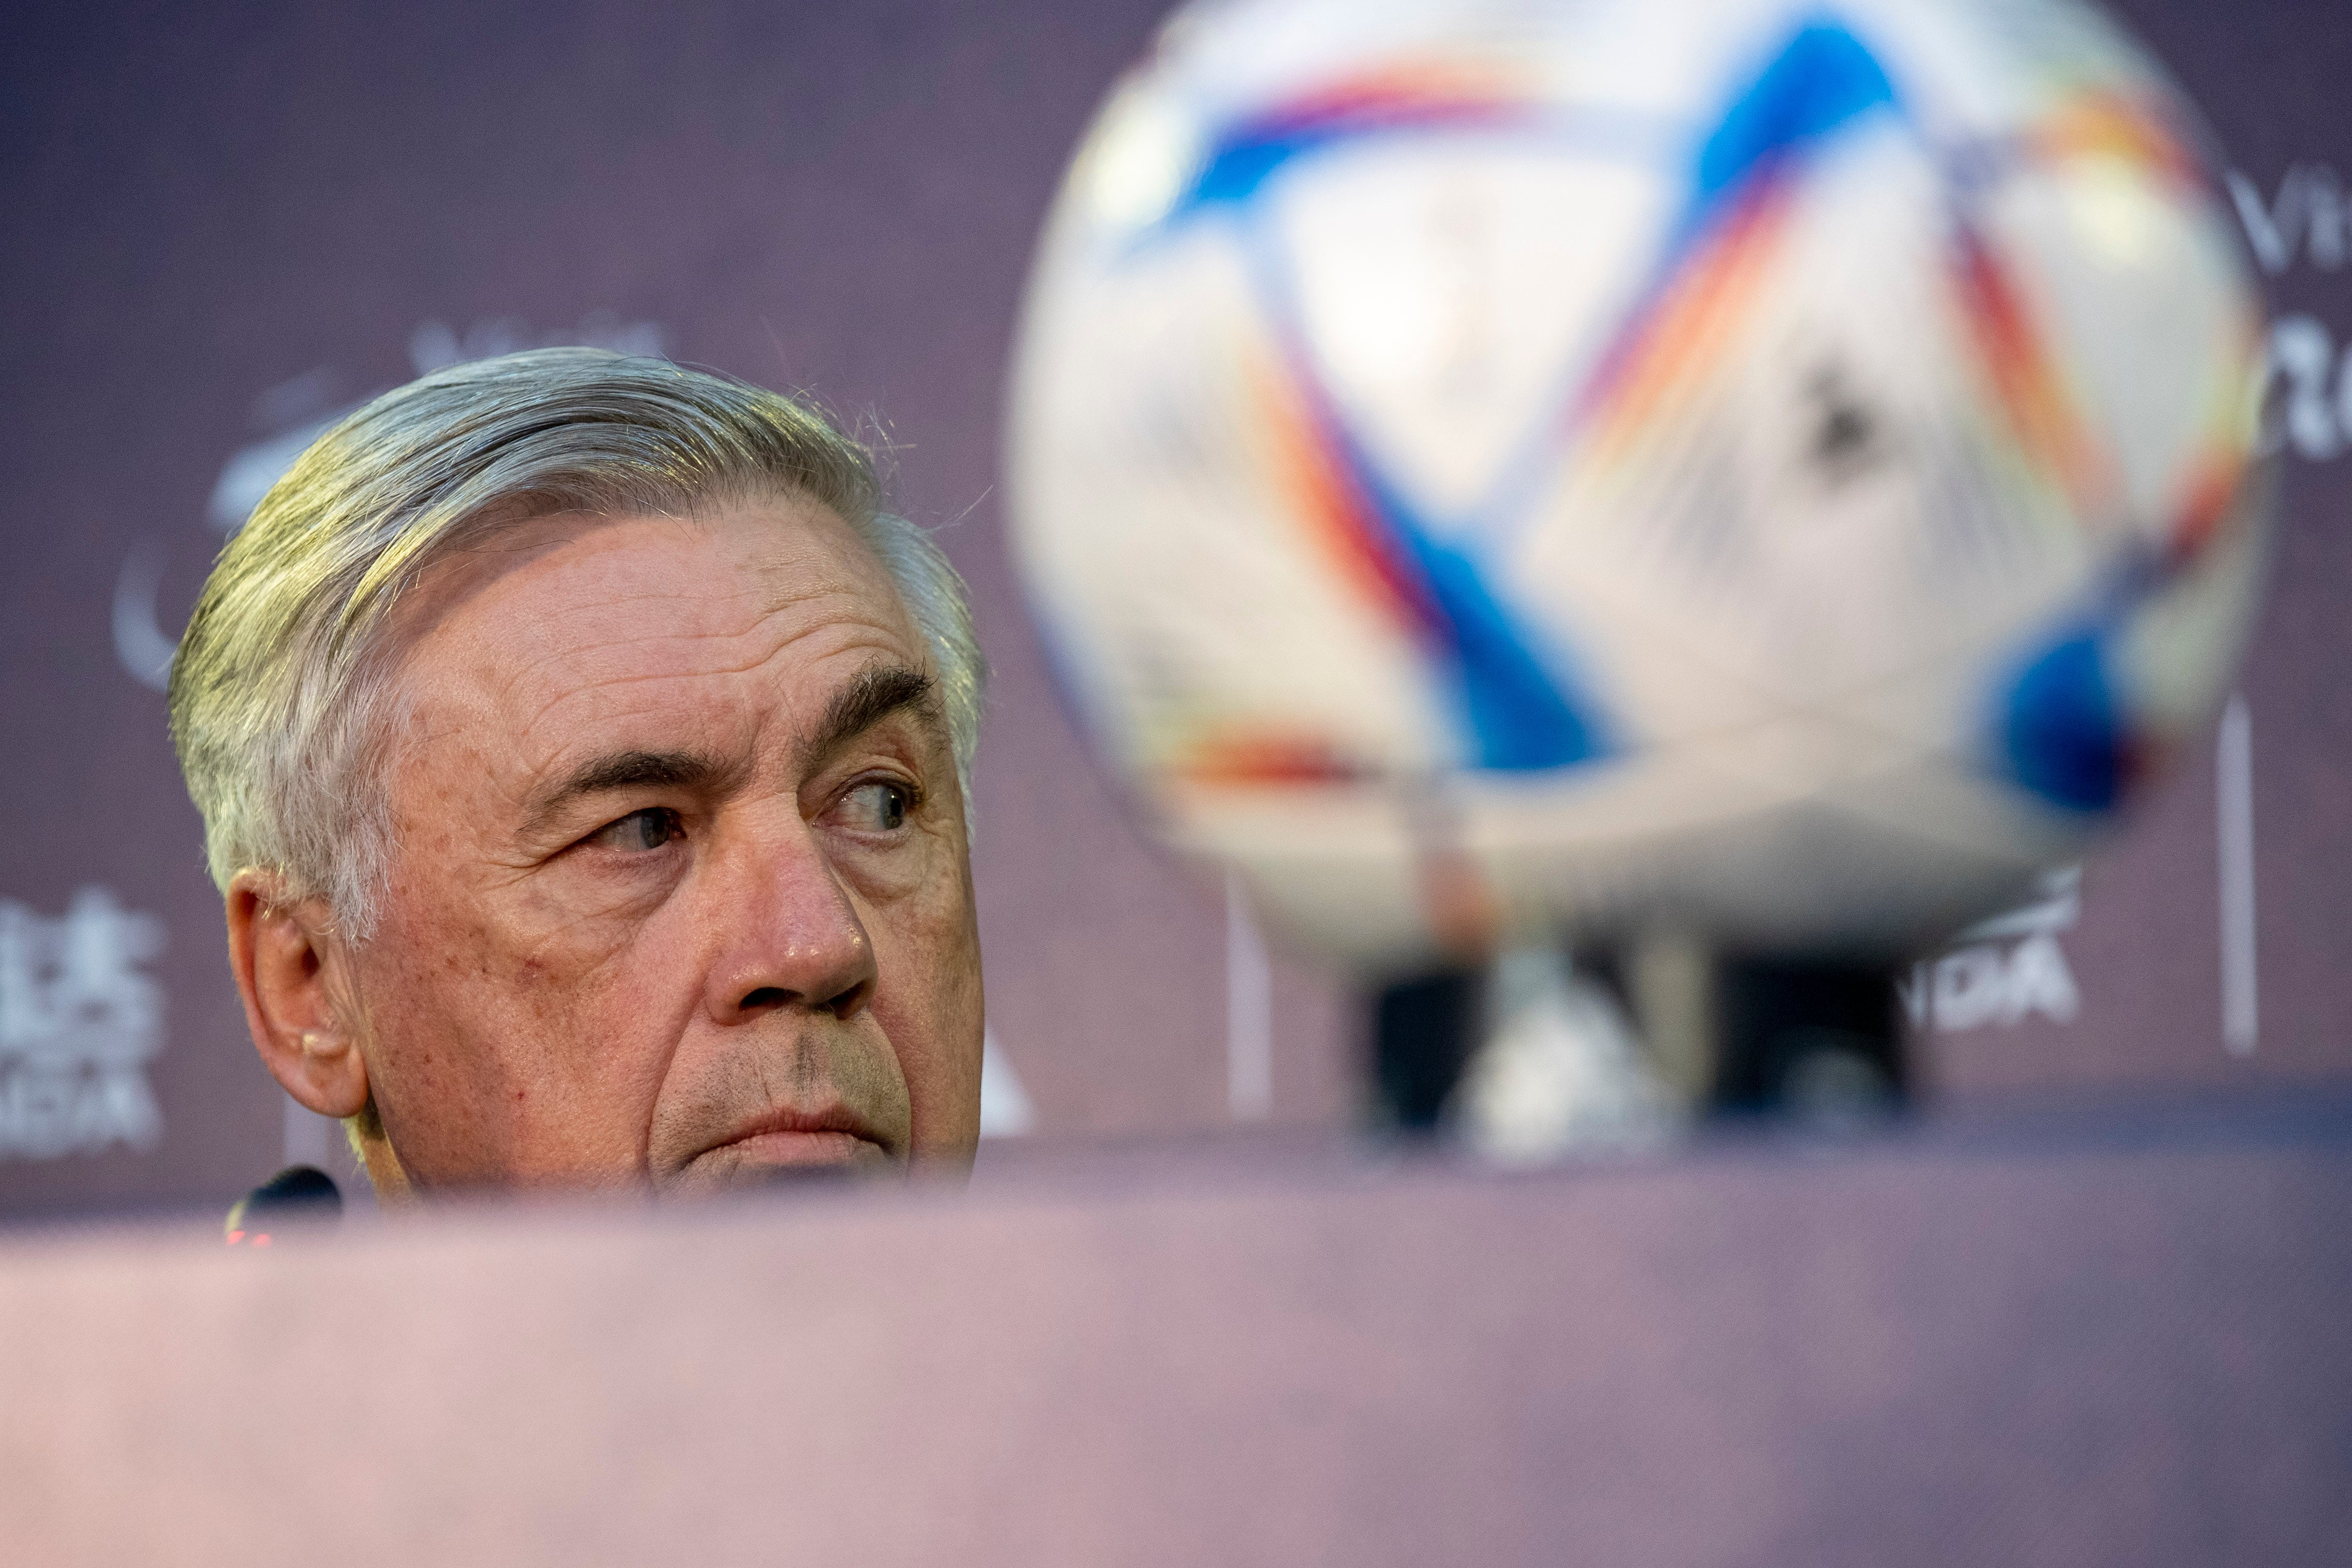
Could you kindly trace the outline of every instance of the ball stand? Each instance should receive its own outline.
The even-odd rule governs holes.
[[[1499,1116],[1518,1123],[1509,1145],[1522,1154],[1563,1152],[1583,1143],[1624,1142],[1629,1128],[1698,1119],[1769,1119],[1825,1131],[1868,1128],[1903,1110],[1914,1088],[1895,986],[1898,965],[1834,955],[1722,952],[1668,934],[1575,953],[1507,954],[1484,968],[1443,968],[1391,982],[1377,993],[1370,1010],[1368,1119],[1375,1129],[1407,1137],[1455,1135],[1475,1145],[1492,1143],[1482,1126]],[[1559,976],[1550,988],[1574,1005],[1551,1005],[1558,1020],[1548,1032],[1526,1025],[1525,984],[1507,982],[1533,958]],[[1550,1067],[1497,1064],[1498,1052],[1528,1053],[1531,1037],[1553,1058]],[[1644,1122],[1628,1105],[1655,1107]]]

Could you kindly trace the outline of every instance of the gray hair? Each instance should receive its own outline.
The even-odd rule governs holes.
[[[823,503],[850,525],[882,561],[929,652],[967,809],[985,677],[961,578],[923,529],[885,510],[875,457],[806,404],[715,374],[590,349],[543,349],[453,366],[379,396],[323,434],[266,496],[220,554],[177,649],[168,687],[172,731],[190,793],[205,820],[209,871],[224,891],[238,870],[255,866],[278,874],[286,898],[323,897],[339,927],[358,940],[371,934],[392,847],[390,804],[383,775],[393,737],[383,633],[391,607],[431,563],[530,518],[572,510],[604,515],[685,512],[698,505],[792,493]]]

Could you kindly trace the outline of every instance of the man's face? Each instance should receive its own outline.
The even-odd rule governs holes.
[[[448,563],[421,584],[394,679],[409,713],[389,773],[395,840],[383,919],[348,963],[369,1087],[401,1168],[418,1185],[650,1183],[659,1190],[705,1189],[807,1166],[902,1167],[920,1159],[968,1160],[976,1137],[983,998],[962,803],[925,648],[877,560],[845,523],[817,503],[791,499],[743,504],[695,518],[540,519]]]

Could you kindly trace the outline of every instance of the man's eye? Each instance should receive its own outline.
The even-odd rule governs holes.
[[[593,837],[593,841],[604,847],[628,852],[641,852],[657,849],[683,835],[683,826],[678,812],[669,808],[646,808],[633,813],[604,826]]]
[[[862,785],[847,794],[844,803],[855,827],[863,831],[894,831],[904,826],[908,812],[912,804],[912,792],[904,786],[885,782],[877,782]]]

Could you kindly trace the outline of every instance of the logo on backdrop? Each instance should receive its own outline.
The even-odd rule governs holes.
[[[2335,331],[2314,315],[2299,312],[2278,317],[2272,324],[2269,345],[2263,447],[2267,451],[2290,450],[2306,461],[2329,461],[2352,449],[2352,342],[2339,347]],[[2299,265],[2332,274],[2352,263],[2352,205],[2335,169],[2325,163],[2295,163],[2268,190],[2237,169],[2227,172],[2224,182],[2261,271],[2271,277],[2284,276]]]
[[[339,396],[340,379],[332,367],[321,366],[272,388],[257,400],[254,423],[266,434],[226,458],[205,506],[208,530],[222,539],[236,532],[263,497],[308,447],[326,429],[384,389],[356,398]],[[479,321],[460,332],[441,321],[425,321],[412,332],[408,347],[414,373],[422,375],[452,365],[536,347],[580,345],[656,357],[666,353],[667,333],[657,322],[624,321],[610,311],[596,311],[572,328],[541,331],[511,317]],[[135,547],[119,576],[112,608],[112,632],[119,660],[130,675],[157,690],[164,689],[176,639],[163,631],[156,600],[170,551],[165,542],[150,538]]]
[[[1940,956],[1916,964],[1898,988],[1912,1029],[1958,1033],[1991,1025],[2012,1027],[2036,1016],[2061,1024],[2073,1022],[2080,1007],[2080,994],[2058,936],[2076,924],[2080,910],[2080,868],[2077,865],[2043,873],[2033,901],[1970,927]]]
[[[0,1156],[38,1160],[123,1147],[141,1152],[154,1146],[163,1131],[145,1067],[162,1049],[163,993],[142,966],[163,952],[165,928],[154,916],[126,910],[105,888],[86,887],[75,895],[63,916],[49,918],[15,901],[0,900]]]

